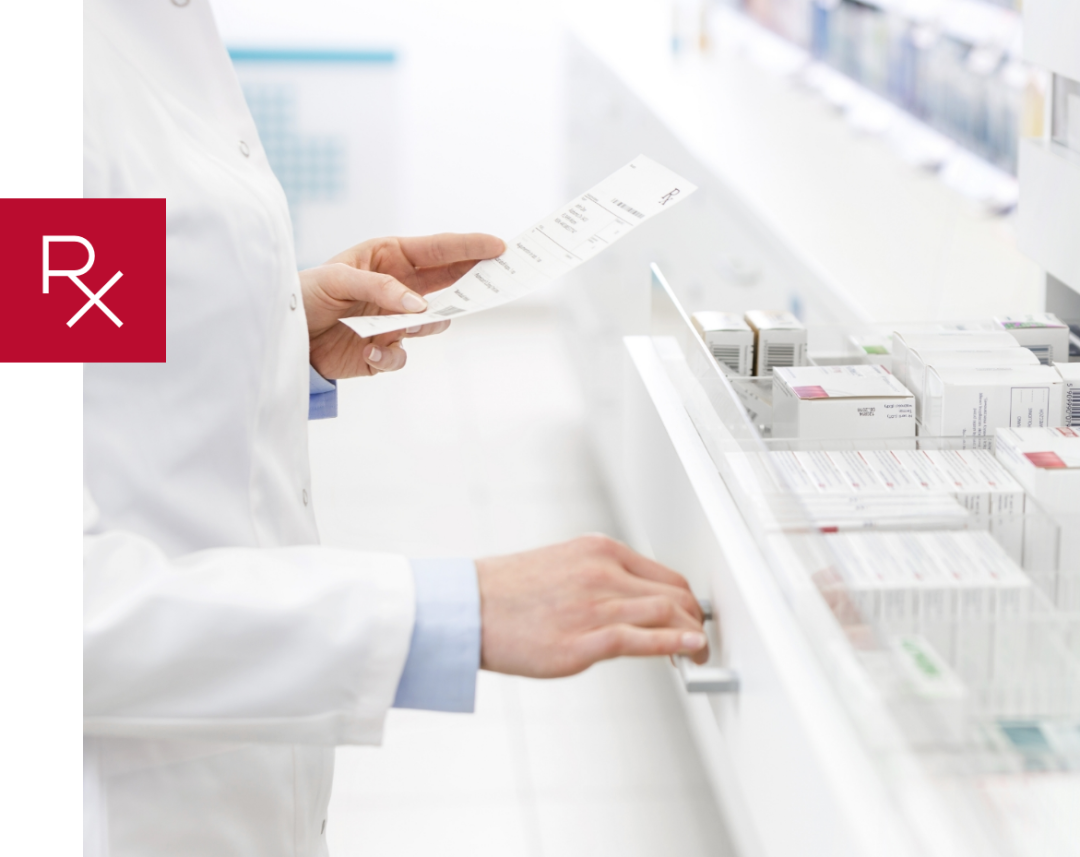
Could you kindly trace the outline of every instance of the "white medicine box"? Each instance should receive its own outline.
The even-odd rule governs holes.
[[[996,457],[1034,498],[1039,503],[1053,513],[1080,514],[1080,432],[1067,427],[1039,429],[999,429],[996,434]]]
[[[1054,362],[1067,362],[1069,358],[1069,331],[1068,326],[1051,313],[1030,314],[996,317],[995,322],[1001,329],[1014,337],[1019,344],[1031,350],[1043,365],[1049,365]]]
[[[739,315],[731,313],[712,311],[703,311],[692,314],[691,320],[695,329],[719,365],[726,373],[737,376],[749,376],[753,373],[754,332]]]
[[[916,397],[917,418],[922,419],[922,404],[925,394],[927,368],[962,367],[985,369],[1014,366],[1039,366],[1039,361],[1032,351],[1017,344],[1013,346],[982,350],[956,350],[934,351],[910,349],[908,353],[908,378],[906,384]]]
[[[877,365],[777,367],[773,374],[774,437],[787,437],[807,439],[913,437],[915,433],[914,397],[891,373]]]
[[[995,331],[958,329],[923,333],[911,333],[898,330],[894,333],[893,346],[893,362],[892,371],[899,380],[910,389],[914,389],[913,374],[918,372],[920,367],[912,366],[914,352],[929,352],[988,350],[1004,348],[1015,348],[1019,344],[1015,337],[1001,330]]]
[[[966,367],[928,367],[922,413],[922,432],[932,436],[979,438],[991,435],[999,428],[1042,428],[1062,425],[1063,382],[1057,371],[1050,366],[1015,366],[986,369]]]
[[[792,313],[783,311],[754,310],[746,313],[744,317],[746,322],[755,333],[754,375],[761,376],[771,375],[776,367],[796,367],[807,365],[807,330]]]
[[[1055,363],[1054,367],[1062,378],[1063,384],[1063,406],[1062,425],[1080,429],[1080,361],[1071,363]]]

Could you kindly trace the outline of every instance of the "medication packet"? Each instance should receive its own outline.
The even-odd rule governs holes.
[[[886,370],[875,365],[777,367],[773,375],[773,437],[793,437],[810,439],[911,437],[915,436],[914,396]]]
[[[782,311],[754,310],[746,313],[744,317],[746,322],[754,331],[755,341],[754,375],[761,376],[771,375],[776,367],[803,366],[807,364],[807,332],[805,328],[792,313]]]
[[[747,376],[752,375],[755,333],[740,316],[732,313],[709,311],[692,313],[691,320],[694,327],[717,362],[726,373],[737,376]]]
[[[1043,365],[1048,365],[1057,361],[1064,362],[1069,360],[1069,327],[1052,313],[1039,313],[996,317],[995,322],[1001,329],[1008,332],[1023,346],[1031,350]]]

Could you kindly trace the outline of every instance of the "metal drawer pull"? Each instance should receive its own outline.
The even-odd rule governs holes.
[[[697,665],[688,656],[675,656],[675,663],[688,693],[736,693],[739,689],[739,679],[736,672],[727,668],[707,665]],[[715,618],[711,600],[702,598],[698,601],[706,622]]]
[[[697,665],[689,657],[679,655],[675,658],[676,664],[684,684],[687,693],[737,693],[740,685],[738,674],[731,669],[706,665]]]

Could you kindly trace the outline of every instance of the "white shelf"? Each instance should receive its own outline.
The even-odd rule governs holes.
[[[1080,81],[1080,4],[1072,0],[1024,0],[1024,56],[1029,62],[1076,81]]]
[[[1022,140],[1020,151],[1020,174],[1022,190],[1022,203],[1019,214],[1019,235],[1021,248],[1051,274],[1076,290],[1080,290],[1080,182],[1080,153],[1072,151],[1059,144],[1041,140]]]
[[[753,46],[740,36],[745,25],[730,17],[718,19],[711,56],[672,58],[668,40],[670,25],[666,4],[639,0],[589,0],[575,5],[569,16],[570,31],[629,93],[643,111],[654,116],[700,167],[689,178],[707,186],[710,179],[738,198],[783,246],[812,268],[849,309],[866,320],[965,316],[975,295],[988,313],[1039,311],[1044,289],[1040,270],[1017,249],[1010,219],[994,218],[934,175],[901,160],[882,135],[848,123],[843,114],[794,78],[776,73],[797,60],[797,49],[760,41]],[[581,155],[596,162],[600,153],[635,154],[597,119]],[[571,99],[603,100],[607,95],[582,93],[571,83]],[[571,142],[570,177],[576,182],[579,157]],[[998,192],[988,183],[987,200]],[[604,174],[598,167],[589,176]]]

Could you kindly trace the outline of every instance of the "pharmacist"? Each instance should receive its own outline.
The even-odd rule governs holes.
[[[333,379],[395,371],[406,362],[399,333],[364,341],[337,320],[350,315],[421,310],[425,293],[446,286],[473,263],[503,251],[502,241],[486,234],[366,241],[321,267],[297,274],[285,196],[272,174],[205,0],[87,0],[85,7],[85,196],[167,199],[167,364],[87,365],[84,384],[86,509],[84,663],[85,855],[280,857],[323,854],[335,744],[377,744],[390,706],[471,711],[477,668],[541,677],[573,674],[606,657],[706,652],[699,609],[681,576],[610,540],[596,536],[516,555],[480,560],[410,561],[406,557],[320,548],[310,494],[306,420],[334,409]],[[379,484],[360,484],[355,489],[378,497]],[[438,326],[410,331],[417,336],[440,332]]]

